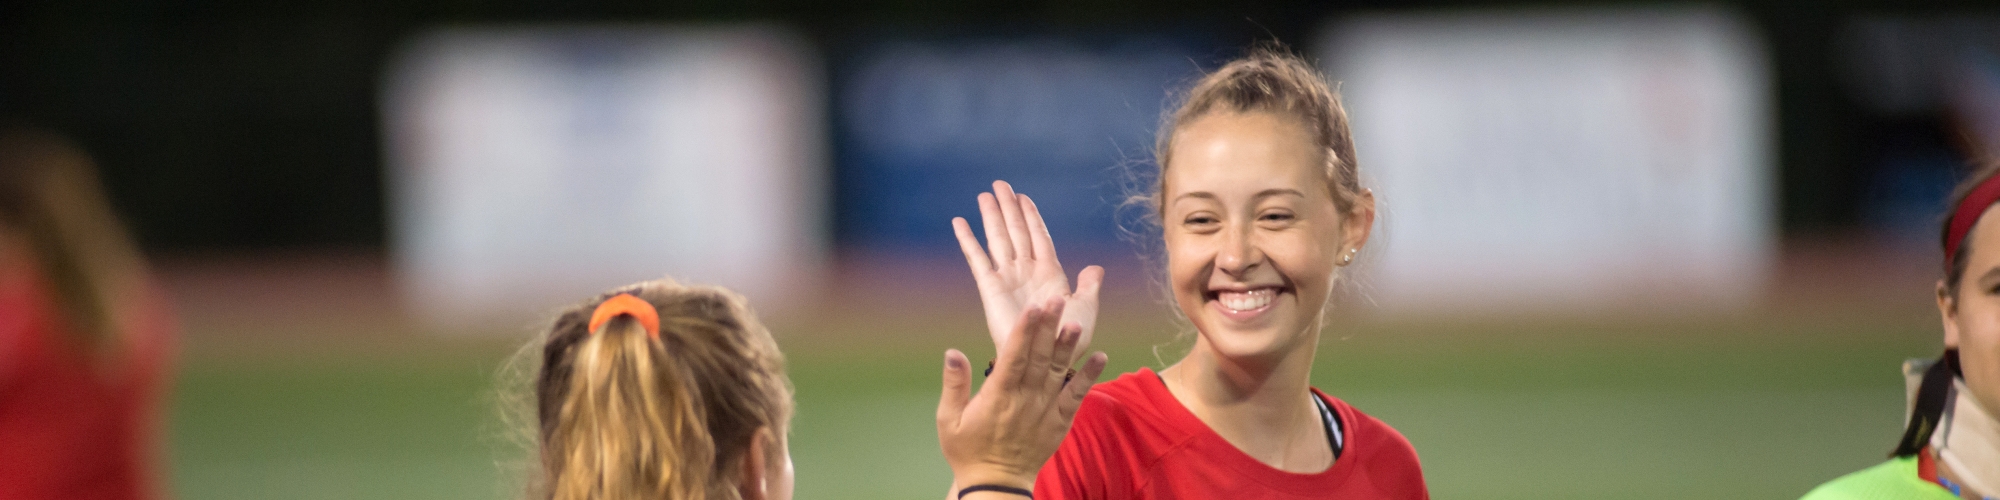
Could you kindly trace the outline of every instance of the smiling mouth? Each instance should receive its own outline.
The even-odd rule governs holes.
[[[1270,305],[1276,296],[1278,291],[1276,288],[1266,287],[1240,291],[1228,290],[1219,290],[1211,292],[1212,299],[1218,302],[1224,308],[1234,312],[1245,312],[1258,310]]]

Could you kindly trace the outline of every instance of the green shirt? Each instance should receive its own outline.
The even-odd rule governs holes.
[[[1917,472],[1917,457],[1911,456],[1895,459],[1843,476],[1819,486],[1808,493],[1800,500],[1960,500],[1957,496],[1937,484],[1920,478]]]

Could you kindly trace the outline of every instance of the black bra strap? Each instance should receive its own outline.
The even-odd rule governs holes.
[[[1312,394],[1312,398],[1320,412],[1323,424],[1328,437],[1328,442],[1334,458],[1338,459],[1344,450],[1345,439],[1343,422],[1337,413],[1321,398],[1316,394]]]

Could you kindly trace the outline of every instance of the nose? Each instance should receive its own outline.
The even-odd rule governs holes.
[[[1249,228],[1239,226],[1224,230],[1222,245],[1217,254],[1215,264],[1217,269],[1239,280],[1263,261],[1263,256],[1252,240]]]

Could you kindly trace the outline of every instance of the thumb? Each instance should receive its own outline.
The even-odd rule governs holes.
[[[1085,268],[1079,272],[1077,279],[1077,287],[1072,297],[1094,306],[1097,302],[1105,272],[1101,266],[1092,265]]]
[[[956,429],[961,416],[970,400],[970,372],[968,360],[963,353],[955,349],[948,349],[945,354],[945,360],[942,377],[942,392],[937,412],[937,425],[940,432]]]

